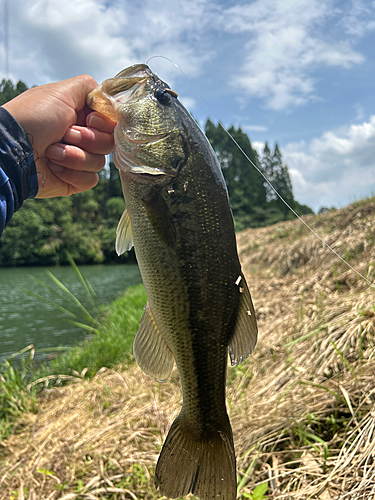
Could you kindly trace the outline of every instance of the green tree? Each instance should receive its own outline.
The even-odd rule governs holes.
[[[265,143],[260,163],[262,171],[273,187],[273,189],[265,180],[265,184],[267,195],[267,201],[274,210],[274,216],[280,220],[290,219],[294,217],[292,213],[287,206],[276,193],[276,191],[294,211],[299,215],[313,213],[313,211],[308,207],[299,203],[294,199],[292,183],[287,165],[283,161],[281,152],[277,143],[275,145],[273,153],[272,154],[267,143]]]
[[[262,171],[265,176],[272,184],[273,172],[273,163],[272,154],[267,142],[265,142],[260,162],[260,167]],[[268,182],[264,181],[266,192],[266,198],[267,202],[272,201],[276,196],[274,191],[271,187]]]
[[[15,214],[0,239],[0,266],[39,265],[67,264],[66,251],[68,250],[77,263],[123,262],[135,259],[133,251],[127,252],[119,258],[115,252],[116,227],[125,207],[119,173],[112,160],[99,174],[99,184],[91,190],[68,197],[38,200],[26,200],[22,209]],[[220,125],[207,120],[205,128],[206,134],[218,157],[228,190],[234,217],[236,230],[268,225],[290,217],[290,213],[265,182],[262,176],[244,156],[237,146]],[[229,132],[253,163],[263,171],[283,197],[299,214],[312,212],[308,207],[301,205],[294,200],[291,182],[287,167],[283,162],[279,148],[276,143],[273,154],[266,143],[261,159],[252,147],[249,138],[241,129],[231,126]],[[0,86],[0,100],[2,104],[28,88],[21,80],[15,87],[10,80],[3,80]]]
[[[48,199],[26,200],[21,210],[15,213],[0,240],[0,266],[43,265],[63,264],[67,262],[66,251],[68,250],[77,263],[125,262],[128,258],[128,252],[119,258],[115,252],[116,227],[125,207],[118,170],[111,160],[108,166],[99,173],[100,181],[94,189],[67,197]],[[15,87],[11,80],[3,80],[0,85],[0,106],[28,89],[26,85],[20,80]],[[130,259],[134,261],[134,252],[130,252]]]
[[[288,168],[282,161],[282,156],[277,143],[276,142],[274,149],[272,157],[273,175],[273,183],[274,187],[281,197],[287,202],[290,207],[294,209],[294,199],[292,185],[289,173]],[[275,193],[276,206],[286,217],[289,211],[288,207],[283,202]]]
[[[313,212],[310,208],[300,204],[294,200],[292,185],[288,168],[283,162],[281,153],[277,143],[272,153],[266,142],[260,158],[252,147],[248,136],[239,128],[230,127],[229,132],[250,159],[261,171],[272,184],[274,189],[267,183],[251,162],[247,160],[235,143],[220,125],[215,125],[208,119],[204,130],[217,155],[227,186],[232,207],[236,230],[240,230],[246,227],[258,227],[268,225],[294,217],[292,213],[275,192],[276,190],[289,205],[299,214]]]
[[[28,89],[28,88],[24,82],[20,81],[15,86],[11,80],[7,80],[3,79],[0,84],[0,105],[2,105]]]
[[[231,138],[220,125],[214,125],[211,120],[207,120],[205,128],[205,133],[217,155],[229,193],[236,229],[239,230],[250,226],[255,227],[261,224],[264,218],[264,213],[260,207],[264,205],[266,197],[266,191],[264,185],[262,176],[246,158]],[[228,130],[231,135],[246,154],[255,165],[259,166],[259,160],[257,152],[252,148],[251,143],[246,133],[243,132],[241,128],[236,128],[232,126]]]

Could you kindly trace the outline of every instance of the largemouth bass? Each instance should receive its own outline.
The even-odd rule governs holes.
[[[183,397],[182,410],[172,425],[160,454],[155,471],[155,483],[161,494],[173,498],[192,493],[204,500],[234,500],[236,496],[236,465],[232,431],[226,409],[225,392],[228,351],[232,366],[246,359],[254,348],[257,338],[257,328],[253,304],[238,258],[232,214],[225,182],[217,159],[208,141],[192,117],[179,101],[176,93],[143,63],[125,69],[114,78],[106,80],[88,96],[87,102],[90,107],[107,115],[116,121],[114,161],[120,173],[126,207],[117,230],[116,249],[119,255],[134,246],[148,299],[134,344],[134,354],[139,366],[148,374],[160,381],[167,380],[175,361],[180,375]]]

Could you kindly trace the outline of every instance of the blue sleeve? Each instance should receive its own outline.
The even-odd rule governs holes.
[[[20,125],[4,108],[0,107],[0,236],[14,213],[21,207],[25,199],[35,197],[38,190],[38,182],[32,146],[24,130]]]

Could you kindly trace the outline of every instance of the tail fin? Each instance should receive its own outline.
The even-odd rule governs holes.
[[[202,500],[236,500],[236,464],[231,427],[228,418],[226,428],[218,430],[215,434],[205,441],[198,441],[184,423],[184,418],[181,414],[173,423],[160,454],[155,471],[155,482],[156,488],[160,488],[160,493],[170,498],[177,498],[192,493]]]

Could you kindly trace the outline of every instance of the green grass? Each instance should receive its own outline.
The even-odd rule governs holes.
[[[87,310],[81,303],[52,273],[48,274],[53,283],[52,287],[41,281],[33,278],[38,285],[49,291],[50,297],[58,297],[63,300],[64,306],[31,291],[24,290],[24,292],[52,305],[58,310],[66,314],[68,321],[88,332],[91,336],[73,347],[54,349],[55,353],[64,351],[49,363],[40,364],[33,361],[35,350],[33,345],[27,347],[0,364],[0,441],[8,436],[12,431],[14,423],[24,412],[37,412],[36,392],[46,386],[75,376],[84,377],[92,377],[103,367],[128,366],[133,360],[132,347],[147,298],[143,285],[128,288],[124,294],[107,306],[101,305],[92,287],[77,267],[72,258],[68,255],[71,264],[76,271],[77,277],[90,300],[90,306]],[[21,356],[28,352],[27,358]]]
[[[0,364],[0,442],[9,435],[13,427],[14,421],[24,412],[37,412],[37,404],[35,394],[25,391],[25,382],[28,371],[28,366],[32,361],[34,354],[33,346],[29,346],[14,354],[9,358]],[[28,351],[28,357],[19,362],[17,367],[14,366],[14,360],[17,356],[21,356]]]
[[[143,285],[128,288],[124,294],[109,305],[102,309],[102,319],[95,323],[95,332],[91,337],[83,341],[65,353],[52,360],[50,364],[43,367],[33,378],[37,379],[45,376],[76,373],[81,375],[86,368],[87,376],[92,377],[103,367],[111,368],[120,365],[126,366],[133,361],[132,346],[147,299]]]
[[[93,332],[91,337],[70,348],[47,364],[40,365],[33,362],[34,346],[29,346],[18,353],[14,354],[0,365],[0,441],[8,436],[12,431],[14,423],[23,412],[37,412],[36,392],[48,383],[52,384],[59,380],[64,380],[64,375],[93,377],[103,367],[126,366],[133,362],[132,346],[139,324],[147,298],[143,285],[129,287],[123,295],[107,306],[98,308],[101,320],[94,320],[95,328],[84,328]],[[14,359],[27,352],[30,354],[19,361]]]

